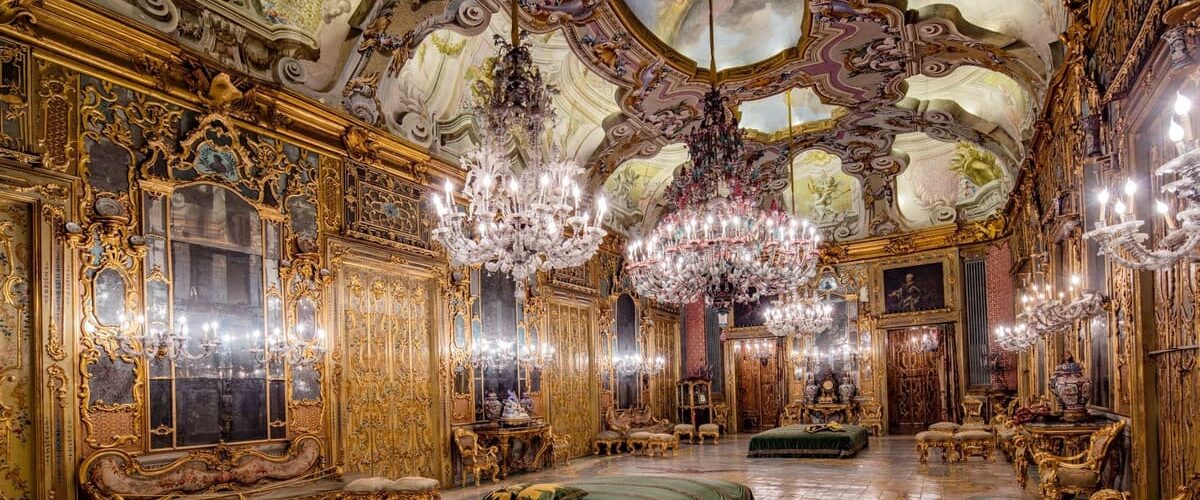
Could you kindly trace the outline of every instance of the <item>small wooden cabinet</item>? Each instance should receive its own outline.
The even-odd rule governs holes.
[[[687,423],[697,427],[713,421],[713,404],[711,392],[711,380],[697,377],[690,377],[677,382],[677,406],[679,414],[678,419],[680,423]]]

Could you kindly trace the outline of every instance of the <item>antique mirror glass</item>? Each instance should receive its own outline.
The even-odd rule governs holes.
[[[174,363],[175,447],[266,439],[268,435],[268,371],[278,371],[260,356],[266,341],[267,311],[264,298],[264,229],[258,211],[230,189],[204,184],[178,188],[170,197],[169,245],[172,283],[172,329],[188,337],[185,352]],[[202,343],[213,338],[220,339],[220,346],[211,352],[204,349]],[[279,314],[277,297],[273,297],[271,315]],[[151,394],[151,400],[162,400],[162,394]]]
[[[616,358],[621,359],[629,359],[643,355],[637,342],[638,332],[638,325],[636,304],[633,298],[628,294],[623,294],[618,297],[615,310],[615,318],[617,338]],[[634,408],[640,405],[639,395],[640,371],[624,370],[618,370],[617,379],[616,403],[618,408]]]
[[[521,390],[518,384],[518,369],[515,358],[515,353],[517,348],[518,306],[515,296],[515,282],[507,273],[478,271],[480,287],[478,291],[481,317],[480,328],[473,344],[473,355],[480,356],[485,345],[505,347],[499,352],[502,356],[489,366],[476,366],[476,406],[480,419],[486,419],[484,401],[493,396],[503,401],[511,390],[515,394]]]

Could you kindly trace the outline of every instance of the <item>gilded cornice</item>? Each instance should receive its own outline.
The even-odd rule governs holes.
[[[825,244],[821,251],[821,258],[824,263],[837,264],[917,253],[974,244],[992,242],[1005,237],[1008,229],[1008,219],[998,214],[983,221],[963,224],[942,226],[904,234],[840,243]]]
[[[28,31],[15,24],[0,25],[0,31],[37,48],[35,55],[83,73],[101,75],[114,82],[144,87],[145,93],[184,107],[199,109],[205,104],[187,85],[184,69],[188,61],[200,61],[217,69],[219,65],[178,47],[174,40],[124,23],[95,8],[64,0],[46,0],[40,4],[28,4],[28,14],[37,21]],[[368,129],[380,165],[411,174],[413,165],[424,165],[429,175],[439,178],[451,177],[461,180],[462,174],[458,168],[433,157],[426,151],[388,132],[370,127],[296,92],[265,83],[256,85],[258,98],[270,103],[274,113],[290,118],[288,126],[277,128],[265,120],[246,124],[251,130],[268,131],[328,154],[347,156],[342,137],[352,128]]]

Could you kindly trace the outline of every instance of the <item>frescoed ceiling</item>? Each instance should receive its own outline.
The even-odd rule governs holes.
[[[718,85],[747,131],[747,154],[767,175],[774,199],[819,222],[831,238],[845,240],[892,235],[927,227],[976,221],[989,217],[1009,193],[1053,68],[1057,40],[1069,17],[1061,2],[1050,0],[876,0],[715,0]],[[237,17],[225,3],[212,0],[163,0],[180,8],[150,11],[127,0],[97,1],[177,38],[186,45],[257,78],[274,81],[426,149],[450,163],[475,143],[469,84],[494,51],[492,36],[509,31],[509,3],[503,0],[334,0],[262,4],[262,13]],[[637,234],[664,212],[662,192],[688,157],[683,142],[699,113],[700,99],[715,77],[708,72],[707,0],[520,0],[520,25],[529,35],[540,70],[563,92],[554,100],[561,117],[553,136],[562,153],[588,167],[590,189],[608,191],[621,215],[618,229]],[[207,46],[218,19],[254,28],[239,48]],[[789,134],[784,92],[792,91],[792,126]]]

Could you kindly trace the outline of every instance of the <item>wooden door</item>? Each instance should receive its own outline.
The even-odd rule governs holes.
[[[945,419],[947,413],[943,403],[945,398],[947,377],[945,373],[947,350],[944,334],[936,350],[928,351],[913,347],[910,329],[888,330],[888,399],[889,431],[894,434],[913,434],[927,429],[928,425]]]
[[[779,423],[779,415],[782,409],[782,388],[778,346],[776,346],[775,355],[765,361],[755,356],[750,349],[734,349],[737,396],[738,421],[741,431],[756,431],[776,427]]]

